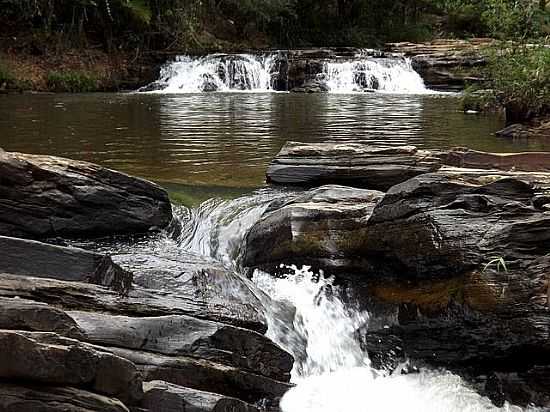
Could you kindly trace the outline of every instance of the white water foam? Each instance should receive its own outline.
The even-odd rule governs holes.
[[[196,93],[206,91],[218,91],[222,92],[233,91],[257,91],[264,92],[272,90],[272,81],[271,77],[273,57],[247,54],[229,55],[215,54],[202,57],[180,56],[173,62],[164,66],[161,70],[160,79],[155,83],[159,93]]]
[[[282,327],[279,314],[280,309],[268,316],[269,327],[268,336],[295,357],[296,363],[292,373],[292,381],[297,385],[282,398],[281,406],[282,412],[360,412],[383,411],[432,412],[466,412],[501,411],[520,412],[522,408],[506,404],[503,408],[496,408],[490,400],[478,394],[459,377],[447,371],[422,370],[418,373],[401,374],[399,370],[392,374],[382,373],[371,368],[367,353],[362,350],[355,336],[355,330],[368,322],[368,315],[344,304],[338,297],[338,290],[333,286],[331,281],[313,273],[307,267],[300,269],[290,267],[286,276],[278,279],[256,270],[253,281],[274,300],[285,302],[295,307],[296,311],[291,329]],[[296,335],[289,339],[289,332]]]
[[[324,65],[324,74],[325,80],[329,88],[331,93],[351,93],[372,90],[395,93],[413,93],[418,94],[427,93],[428,91],[420,75],[412,68],[411,61],[407,59],[396,58],[392,59],[383,59],[363,58],[352,61],[334,62],[326,62]]]

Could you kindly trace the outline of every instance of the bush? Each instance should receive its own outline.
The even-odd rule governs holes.
[[[48,73],[47,78],[47,83],[48,87],[51,91],[77,93],[97,91],[98,87],[98,82],[96,78],[91,75],[84,72],[76,71],[67,71],[61,72],[53,71]]]

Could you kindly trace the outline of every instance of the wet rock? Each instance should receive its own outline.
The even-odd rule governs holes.
[[[309,80],[302,85],[298,87],[293,88],[290,92],[299,93],[324,93],[330,91],[330,89],[325,81],[319,80]]]
[[[0,378],[12,381],[22,381],[39,382],[50,385],[65,385],[86,388],[109,396],[113,396],[125,402],[132,404],[140,400],[142,393],[141,380],[134,365],[126,360],[108,353],[94,350],[73,339],[62,338],[58,335],[38,332],[26,332],[2,330],[0,334],[0,344],[3,350],[0,354]],[[53,344],[47,341],[53,338]]]
[[[142,350],[173,356],[184,355],[211,360],[241,368],[279,380],[289,381],[293,362],[292,357],[277,346],[264,336],[255,332],[220,323],[202,320],[182,315],[155,317],[137,317],[115,316],[97,313],[81,312],[67,312],[84,332],[86,341],[102,345]]]
[[[119,292],[124,293],[128,292],[132,282],[132,275],[113,262],[109,256],[86,251],[80,248],[56,246],[36,241],[0,236],[0,250],[2,250],[2,259],[0,259],[0,273],[8,273],[18,275],[24,275],[72,281],[88,282],[109,287]]]
[[[529,137],[530,133],[528,127],[522,124],[515,123],[508,126],[503,129],[496,132],[496,136],[504,138],[513,138],[511,139],[520,138],[524,138]]]
[[[57,412],[61,411],[72,412],[93,411],[116,412],[128,412],[128,408],[119,400],[76,388],[25,384],[20,384],[0,383],[0,410],[7,412]]]
[[[369,145],[357,143],[340,143],[332,142],[312,144],[293,142],[288,142],[281,150],[269,166],[267,172],[267,181],[275,184],[298,185],[343,184],[378,190],[385,190],[412,177],[437,170],[441,164],[439,158],[430,152],[419,150],[412,146],[390,147]]]
[[[509,262],[524,262],[540,255],[550,247],[550,236],[545,233],[550,227],[550,219],[548,215],[532,206],[532,199],[538,194],[536,185],[525,180],[529,177],[535,180],[537,175],[522,175],[491,174],[485,171],[475,175],[441,172],[421,175],[391,188],[374,210],[370,219],[364,249],[372,261],[379,262],[378,269],[383,272],[406,273],[421,277],[425,276],[446,277],[476,268],[496,257],[502,257]]]
[[[141,406],[153,411],[158,410],[176,412],[185,412],[189,411],[200,412],[259,412],[259,409],[238,399],[207,392],[190,389],[160,381],[153,381],[144,383],[144,398]]]
[[[210,391],[214,390],[219,394],[234,397],[252,403],[265,399],[273,400],[281,397],[292,385],[263,376],[248,372],[241,369],[207,360],[183,356],[175,357],[128,349],[111,347],[106,349],[116,355],[129,360],[135,364],[140,371],[145,381],[162,380],[176,385],[203,391]]]
[[[9,329],[35,331],[56,332],[62,335],[77,338],[82,338],[82,332],[75,321],[63,311],[50,305],[44,303],[18,298],[0,298],[0,329]]]
[[[153,290],[137,287],[133,287],[127,295],[123,296],[116,292],[100,286],[77,282],[70,282],[17,275],[4,274],[0,273],[0,297],[16,297],[48,303],[68,309],[88,311],[99,311],[122,315],[139,316],[187,315],[202,319],[225,323],[263,333],[268,329],[262,311],[247,305],[229,302],[220,296],[213,296],[191,283],[180,289],[171,293],[165,291]]]
[[[0,234],[8,236],[36,238],[62,236],[96,236],[142,232],[166,227],[172,219],[171,206],[166,192],[155,184],[89,163],[50,156],[41,156],[16,153],[0,152]]]
[[[477,151],[465,148],[454,148],[447,153],[443,160],[446,165],[463,168],[514,171],[539,172],[550,172],[550,153],[546,152],[503,153],[490,153]]]
[[[307,192],[286,204],[273,203],[266,211],[260,220],[252,227],[247,235],[243,265],[254,268],[259,267],[273,273],[277,272],[280,264],[311,265],[315,270],[322,269],[330,273],[351,273],[364,270],[366,263],[362,256],[361,249],[366,229],[366,224],[376,204],[383,196],[383,192],[332,185],[327,185]]]

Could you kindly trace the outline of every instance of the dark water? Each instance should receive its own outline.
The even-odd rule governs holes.
[[[340,95],[309,95],[261,93],[150,95],[136,94],[36,95],[12,95],[0,97],[0,146],[9,151],[59,155],[93,162],[175,187],[193,188],[193,196],[207,198],[215,186],[219,196],[232,196],[239,191],[262,185],[266,166],[287,140],[311,142],[329,140],[352,140],[394,144],[408,143],[427,148],[443,148],[460,145],[482,150],[507,152],[550,149],[550,142],[531,140],[510,141],[497,138],[491,135],[502,126],[502,119],[497,116],[465,115],[459,111],[457,97],[368,94]]]

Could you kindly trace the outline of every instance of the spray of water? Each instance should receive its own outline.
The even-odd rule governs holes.
[[[343,292],[333,285],[332,280],[312,272],[307,268],[288,267],[287,274],[280,279],[256,270],[253,281],[273,299],[295,308],[291,326],[281,326],[280,306],[268,316],[270,338],[282,346],[296,358],[291,380],[297,385],[282,398],[281,405],[282,412],[355,412],[388,411],[429,412],[480,412],[485,411],[520,412],[521,408],[507,404],[502,408],[495,407],[488,398],[483,397],[470,388],[461,378],[447,371],[422,370],[413,374],[403,374],[398,370],[392,374],[379,372],[371,368],[367,353],[362,350],[355,336],[355,330],[369,322],[368,315],[343,302],[341,298]]]
[[[410,60],[406,59],[382,59],[362,58],[353,61],[335,62],[326,62],[324,65],[324,74],[326,82],[331,92],[336,93],[348,93],[359,92],[369,90],[375,90],[384,92],[403,93],[424,93],[428,92],[421,77],[412,67]]]

